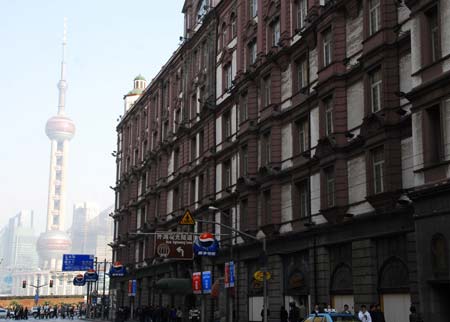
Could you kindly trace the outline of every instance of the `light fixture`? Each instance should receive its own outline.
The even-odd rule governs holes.
[[[220,211],[220,209],[216,207],[212,206],[209,206],[208,209],[210,211]]]
[[[397,203],[402,206],[407,206],[411,204],[412,204],[412,200],[405,194],[402,194],[398,200]]]
[[[123,248],[127,247],[127,245],[122,243],[118,245],[119,248]]]

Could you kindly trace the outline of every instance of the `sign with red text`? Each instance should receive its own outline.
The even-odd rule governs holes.
[[[194,294],[201,294],[202,292],[202,273],[200,272],[194,272],[192,276],[192,289]]]

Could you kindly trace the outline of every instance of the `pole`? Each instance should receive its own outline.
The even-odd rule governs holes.
[[[87,282],[87,299],[86,314],[86,318],[90,318],[90,291],[91,293],[90,288],[91,282]]]
[[[105,257],[104,261],[103,276],[103,282],[102,299],[102,309],[101,313],[102,315],[102,319],[105,319],[104,312],[105,314],[105,296],[106,272],[106,268],[107,262]]]
[[[264,308],[263,306],[264,311],[263,315],[264,317],[263,322],[267,322],[268,320],[268,314],[267,287],[267,280],[266,275],[267,267],[266,269],[267,264],[267,260],[266,243],[266,238],[265,235],[262,241],[263,243],[263,248],[264,264],[262,268],[263,274],[263,296]]]

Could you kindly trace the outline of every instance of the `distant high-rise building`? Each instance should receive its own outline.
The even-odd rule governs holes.
[[[78,254],[85,254],[89,253],[88,237],[89,231],[88,222],[99,214],[99,210],[97,204],[91,203],[83,202],[85,203],[79,203],[74,205],[73,209],[73,213],[72,226],[70,230],[71,237],[73,244],[72,248],[72,252]]]
[[[58,114],[52,117],[47,121],[46,128],[46,133],[51,141],[50,170],[48,192],[47,224],[46,231],[40,237],[38,243],[38,250],[40,258],[40,266],[44,269],[60,269],[62,261],[62,255],[69,252],[71,248],[71,241],[68,235],[63,231],[64,227],[66,194],[66,172],[68,156],[68,145],[75,133],[75,125],[73,121],[65,115],[65,95],[67,87],[65,54],[66,44],[66,24],[65,22],[62,49],[61,78],[58,84],[59,93]]]
[[[29,270],[37,267],[38,259],[35,250],[36,242],[37,238],[33,230],[34,220],[34,213],[30,210],[22,210],[17,214],[9,219],[8,223],[0,232],[0,258],[3,258],[2,265],[4,267],[9,267],[18,270]]]

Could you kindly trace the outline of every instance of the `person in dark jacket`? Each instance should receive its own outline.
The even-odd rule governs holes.
[[[280,311],[280,322],[287,322],[288,320],[288,313],[284,306],[281,306]]]

